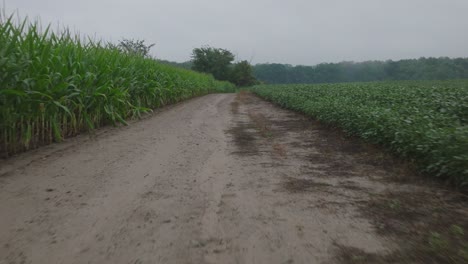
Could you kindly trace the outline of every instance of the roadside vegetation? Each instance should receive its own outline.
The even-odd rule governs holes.
[[[211,75],[198,73],[162,64],[147,56],[149,47],[138,41],[124,41],[119,45],[111,45],[97,41],[88,40],[83,41],[81,37],[64,30],[60,33],[54,32],[48,27],[44,28],[37,22],[32,22],[26,19],[18,22],[14,16],[0,19],[0,156],[6,156],[50,143],[60,141],[67,137],[73,136],[83,131],[89,131],[106,124],[126,124],[127,119],[136,118],[152,109],[193,97],[213,92],[233,91],[234,84],[215,80]]]
[[[468,80],[454,80],[452,81],[415,81],[306,85],[266,85],[254,86],[251,90],[259,96],[283,106],[306,114],[328,124],[340,127],[349,134],[358,136],[372,143],[382,145],[404,158],[412,161],[421,168],[424,173],[445,179],[457,185],[466,187],[468,183]]]

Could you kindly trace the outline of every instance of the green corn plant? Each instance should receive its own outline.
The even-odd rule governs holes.
[[[127,124],[126,119],[137,118],[152,109],[192,97],[214,92],[232,92],[234,87],[231,83],[215,81],[211,76],[160,64],[153,59],[125,53],[93,40],[83,41],[81,36],[73,34],[67,29],[55,33],[48,27],[42,28],[39,22],[26,19],[16,21],[14,16],[6,17],[2,15],[0,21],[0,156],[7,156],[54,142],[59,142],[66,138],[110,124]]]

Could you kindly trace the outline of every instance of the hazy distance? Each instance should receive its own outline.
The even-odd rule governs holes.
[[[255,63],[271,62],[308,65],[327,62],[378,60],[447,56],[452,57],[468,57],[468,0],[357,0],[353,1],[345,0],[243,0],[231,1],[209,0],[131,0],[4,0],[7,14],[18,10],[21,16],[40,17],[43,23],[48,23],[65,25],[82,33],[115,42],[122,38],[144,39],[149,43],[157,43],[152,54],[158,58],[180,62],[189,60],[193,48],[208,45],[227,49],[236,54],[239,60],[245,59]]]

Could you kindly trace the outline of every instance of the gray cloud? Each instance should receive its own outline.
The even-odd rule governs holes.
[[[241,59],[253,59],[252,63],[274,62],[309,65],[323,62],[378,60],[426,57],[431,56],[468,57],[468,35],[468,1],[464,0],[290,0],[241,0],[233,1],[211,0],[170,0],[164,1],[154,0],[5,0],[7,13],[17,9],[22,16],[40,17],[43,23],[58,23],[69,26],[85,34],[116,41],[123,37],[144,39],[149,43],[157,43],[153,53],[159,58],[177,61],[188,61],[192,49],[206,44],[231,50]]]

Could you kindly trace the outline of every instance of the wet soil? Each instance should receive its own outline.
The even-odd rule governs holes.
[[[410,163],[395,158],[375,146],[369,145],[302,115],[280,108],[249,93],[211,95],[193,99],[155,114],[128,127],[102,129],[93,137],[81,136],[0,162],[0,263],[404,263],[468,263],[468,198],[416,173]]]

